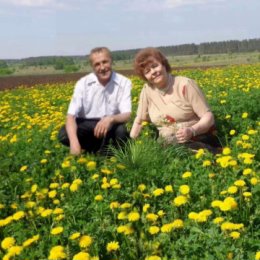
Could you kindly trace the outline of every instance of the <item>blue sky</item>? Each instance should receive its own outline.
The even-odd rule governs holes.
[[[236,39],[240,40],[260,37],[260,14],[260,0],[127,0],[0,0],[0,30],[1,34],[0,47],[0,59],[55,55],[87,55],[92,48],[99,46],[106,46],[113,50],[120,50],[153,46],[162,46]]]

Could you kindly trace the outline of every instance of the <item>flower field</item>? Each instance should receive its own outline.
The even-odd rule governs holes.
[[[80,157],[68,156],[68,149],[59,144],[57,137],[58,131],[64,123],[68,104],[72,94],[74,83],[36,85],[31,88],[20,88],[0,92],[0,257],[4,260],[12,259],[27,260],[53,260],[57,259],[88,260],[106,259],[113,260],[218,260],[226,259],[247,260],[260,260],[260,176],[259,172],[260,122],[260,64],[236,66],[203,70],[183,70],[176,73],[195,79],[206,95],[216,117],[218,135],[224,147],[222,154],[215,156],[201,149],[195,154],[181,147],[163,147],[152,138],[153,132],[152,126],[145,124],[141,137],[134,142],[129,142],[125,150],[115,151],[114,156],[108,158],[85,154]],[[143,84],[137,77],[131,77],[133,84],[133,111],[136,111],[138,96]]]

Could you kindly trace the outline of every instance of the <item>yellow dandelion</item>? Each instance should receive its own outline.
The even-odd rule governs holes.
[[[96,162],[94,161],[89,161],[86,165],[88,170],[91,171],[96,169]]]
[[[250,179],[250,183],[253,185],[256,185],[258,183],[258,179],[255,177],[254,177]]]
[[[224,147],[222,151],[223,156],[224,155],[228,155],[231,154],[231,149],[228,147]]]
[[[179,189],[179,190],[182,195],[186,195],[189,194],[190,190],[190,187],[187,185],[181,185]]]
[[[110,209],[112,209],[112,210],[120,207],[120,203],[116,201],[112,202],[110,204]]]
[[[234,184],[235,185],[239,187],[244,187],[246,185],[245,181],[240,179],[240,180],[235,181]]]
[[[91,260],[90,255],[86,252],[80,252],[78,253],[73,256],[73,260]]]
[[[160,188],[156,189],[151,193],[156,197],[161,196],[163,193],[164,195],[164,189]]]
[[[46,164],[48,162],[47,159],[43,159],[39,162],[42,164]]]
[[[236,239],[240,238],[240,233],[236,231],[234,231],[229,234],[229,235],[231,238]]]
[[[100,194],[95,196],[95,201],[102,201],[103,200],[103,196]]]
[[[58,227],[52,228],[50,233],[53,235],[57,235],[62,233],[64,229],[62,228],[64,227],[59,226]]]
[[[15,242],[16,242],[14,238],[12,237],[7,237],[3,239],[1,243],[1,245],[2,249],[6,250],[12,247],[13,245],[14,247]]]
[[[28,168],[29,167],[25,165],[20,168],[20,172],[23,172],[27,170]]]
[[[84,236],[81,236],[79,241],[79,245],[81,248],[85,248],[89,247],[92,243],[92,239],[91,237],[87,235],[82,235]]]
[[[75,192],[79,189],[79,185],[78,185],[74,183],[73,182],[70,186],[70,190],[71,192]]]
[[[51,248],[50,253],[48,259],[50,260],[54,260],[65,259],[67,256],[65,252],[64,251],[64,247],[62,246],[55,246]]]
[[[161,229],[157,226],[153,226],[149,227],[149,228],[148,232],[153,235],[158,233],[160,230]]]
[[[72,234],[71,234],[69,238],[70,240],[74,240],[80,237],[81,233],[80,235],[80,232],[76,232]]]
[[[150,213],[146,215],[146,219],[149,221],[155,222],[158,218],[158,215],[157,215],[153,213]]]
[[[223,222],[224,220],[224,218],[222,217],[215,217],[217,218],[213,219],[213,223],[215,224],[219,224]]]
[[[190,178],[192,175],[192,173],[188,171],[186,172],[184,172],[182,176],[183,179],[188,178]]]
[[[173,188],[172,185],[166,185],[165,188],[165,192],[172,193],[173,192]]]
[[[161,260],[163,259],[159,256],[155,255],[150,255],[152,256],[148,256],[144,259],[147,260]]]
[[[237,186],[230,186],[227,191],[228,191],[229,194],[233,194],[237,193],[238,190]]]
[[[128,220],[131,222],[135,222],[139,220],[140,218],[140,214],[137,212],[133,211],[129,213],[128,216]]]
[[[109,252],[116,251],[120,248],[119,243],[120,242],[114,241],[110,242],[109,242],[106,247],[107,251]]]
[[[232,136],[236,134],[236,130],[232,129],[233,130],[230,130],[229,134]]]
[[[13,220],[20,220],[20,219],[25,217],[25,212],[23,211],[19,211],[13,214]]]
[[[138,187],[138,190],[142,192],[146,189],[146,185],[142,184],[141,183]]]
[[[119,213],[117,217],[117,219],[122,220],[124,220],[128,218],[128,215],[126,211],[123,211]]]
[[[186,196],[181,195],[179,196],[178,196],[175,198],[173,202],[175,206],[178,206],[176,207],[186,204],[188,200]]]
[[[246,112],[244,112],[241,117],[244,119],[246,119],[248,117],[248,113]]]

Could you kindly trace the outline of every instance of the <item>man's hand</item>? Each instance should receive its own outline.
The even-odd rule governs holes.
[[[97,138],[101,138],[105,136],[106,136],[107,133],[111,128],[113,124],[114,120],[112,116],[109,116],[102,118],[97,124],[94,130],[94,136]]]
[[[72,142],[70,145],[70,154],[75,155],[80,155],[81,153],[81,147],[79,143],[80,142]]]

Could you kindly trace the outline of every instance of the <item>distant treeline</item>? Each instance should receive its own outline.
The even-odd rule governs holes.
[[[199,44],[185,44],[174,46],[163,46],[157,47],[167,56],[194,55],[212,54],[233,53],[251,52],[256,51],[260,51],[260,39],[250,39],[241,41],[235,40],[216,42],[207,42]],[[51,65],[57,70],[67,69],[76,71],[78,68],[76,65],[82,62],[88,63],[87,56],[46,56],[42,57],[34,57],[17,60],[4,60],[4,63],[10,65],[18,62],[22,66],[47,66]],[[128,50],[124,50],[112,51],[113,61],[125,60],[131,60],[139,49],[132,49]]]
[[[158,47],[166,56],[170,56],[193,55],[213,54],[232,53],[238,53],[247,52],[260,51],[260,39],[252,39],[248,40],[243,40],[241,41],[235,40],[216,42],[207,42],[199,44],[185,44],[174,46],[164,46]],[[123,60],[132,59],[136,53],[139,49],[129,50],[116,51],[112,52],[114,60]]]

